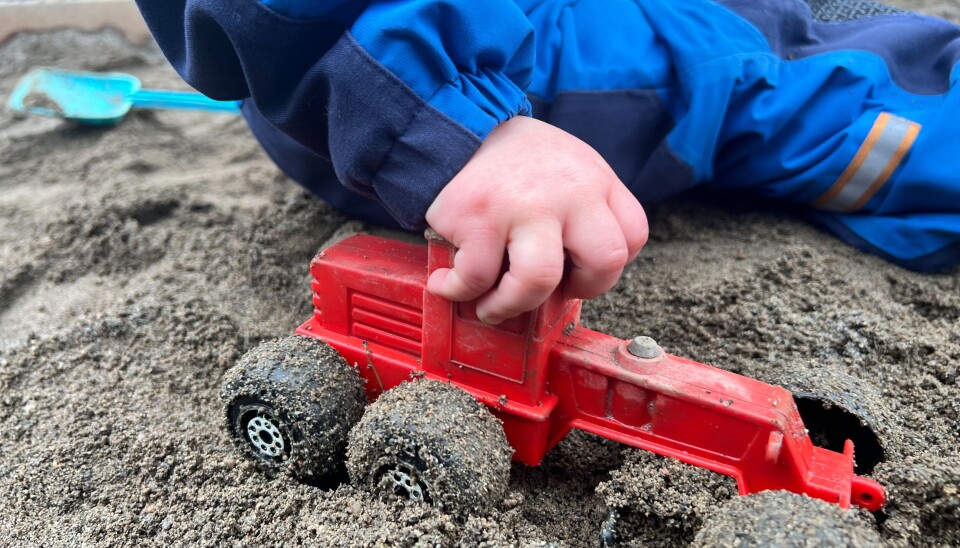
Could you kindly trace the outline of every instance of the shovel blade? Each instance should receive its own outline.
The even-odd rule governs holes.
[[[119,122],[132,106],[132,96],[142,85],[135,76],[118,73],[95,73],[45,68],[37,68],[22,78],[12,93],[8,105],[12,110],[62,118],[90,124],[111,124]]]

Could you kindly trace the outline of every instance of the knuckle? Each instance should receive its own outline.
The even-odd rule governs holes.
[[[456,273],[464,290],[469,293],[474,295],[478,295],[483,293],[490,288],[492,284],[479,271],[462,271]]]
[[[465,196],[465,203],[458,213],[470,217],[484,219],[492,215],[494,208],[495,196],[488,193],[474,191]]]
[[[519,284],[523,287],[531,291],[538,293],[544,293],[549,292],[556,288],[561,282],[563,274],[563,264],[540,264],[528,269],[522,269],[514,274]]]
[[[625,241],[609,242],[607,244],[599,246],[590,257],[591,264],[585,266],[592,270],[605,273],[615,272],[621,270],[627,263],[630,257],[630,253]]]
[[[649,235],[649,230],[645,226],[632,231],[627,237],[627,245],[629,249],[630,255],[638,251],[646,245]]]

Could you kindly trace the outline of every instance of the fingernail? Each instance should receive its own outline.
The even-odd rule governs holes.
[[[478,317],[483,323],[491,325],[499,325],[503,320],[502,318],[498,318],[494,316],[490,316],[480,315],[478,312]]]

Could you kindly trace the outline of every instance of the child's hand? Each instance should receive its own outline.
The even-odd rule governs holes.
[[[598,153],[580,140],[555,127],[530,118],[516,117],[496,127],[460,173],[442,190],[425,215],[430,226],[458,248],[452,269],[437,269],[428,280],[428,291],[454,301],[467,301],[480,297],[476,312],[483,321],[494,324],[540,306],[562,281],[568,298],[594,298],[614,286],[626,264],[636,256],[647,240],[648,228],[644,210]],[[509,258],[509,269],[494,289],[501,270],[505,248]],[[571,262],[565,281],[565,250]]]

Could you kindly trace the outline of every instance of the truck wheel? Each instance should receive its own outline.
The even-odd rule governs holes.
[[[500,422],[485,407],[464,391],[447,384],[431,381],[418,381],[403,384],[387,392],[367,408],[361,420],[350,433],[347,460],[348,473],[355,485],[362,485],[388,499],[398,497],[408,500],[428,503],[452,515],[481,512],[502,501],[507,486],[512,452]]]
[[[360,419],[366,402],[361,378],[355,369],[350,367],[337,352],[324,343],[305,337],[293,336],[265,342],[247,353],[225,375],[220,397],[225,407],[228,433],[243,454],[257,463],[261,469],[271,475],[286,472],[303,482],[314,482],[329,478],[341,470],[350,428]]]
[[[838,505],[784,491],[766,491],[756,494],[735,497],[725,502],[706,516],[693,541],[691,546],[792,547],[822,546],[829,547],[870,546],[883,546],[875,522],[863,513],[841,509]]]
[[[841,453],[846,439],[852,440],[855,448],[857,474],[870,474],[877,464],[887,459],[883,446],[892,439],[893,433],[888,427],[896,422],[895,414],[884,405],[884,398],[875,388],[863,381],[837,370],[826,368],[805,368],[786,366],[765,373],[766,381],[781,386],[791,391],[801,416],[814,444]]]

